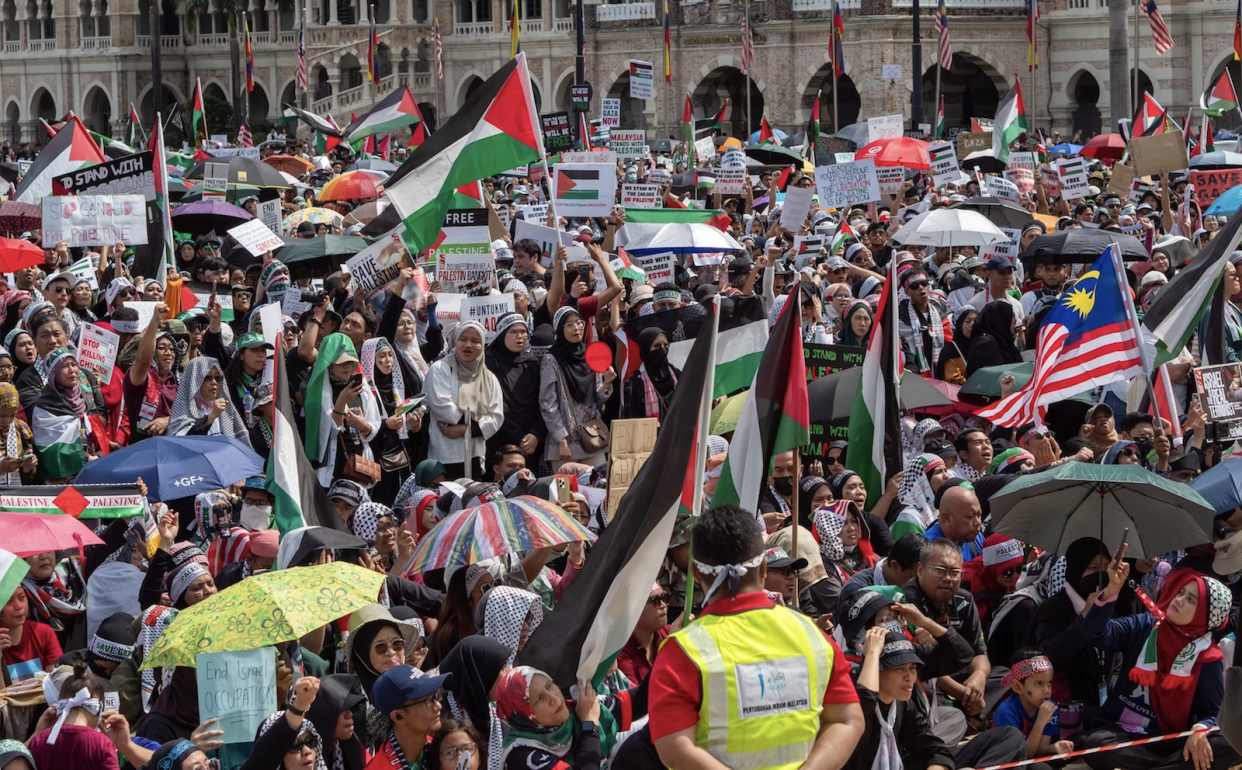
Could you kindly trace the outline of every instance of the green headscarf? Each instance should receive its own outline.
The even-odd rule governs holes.
[[[306,431],[304,444],[307,455],[315,463],[322,461],[328,433],[328,421],[324,411],[325,405],[330,407],[332,403],[332,393],[329,371],[330,366],[343,354],[348,354],[357,359],[357,354],[352,342],[345,334],[334,333],[325,337],[320,344],[317,357],[307,387],[305,401]]]

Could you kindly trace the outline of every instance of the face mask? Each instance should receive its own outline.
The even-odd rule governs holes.
[[[265,530],[270,529],[271,524],[272,506],[261,506],[249,504],[243,504],[240,515],[240,525],[248,531]]]
[[[1097,572],[1079,578],[1074,587],[1081,598],[1086,599],[1091,593],[1100,589],[1100,581],[1102,577],[1102,573]]]
[[[662,349],[658,350],[648,351],[647,356],[647,362],[653,366],[658,367],[663,367],[667,362],[667,350]]]
[[[788,497],[793,494],[794,484],[792,476],[781,476],[773,479],[773,486],[778,493],[784,497]]]

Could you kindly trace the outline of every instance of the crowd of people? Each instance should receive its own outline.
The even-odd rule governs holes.
[[[774,326],[782,313],[796,313],[805,344],[868,347],[883,292],[896,298],[897,337],[908,373],[960,387],[980,370],[1031,361],[1042,321],[1086,266],[1026,263],[990,250],[909,247],[893,236],[915,214],[980,198],[977,180],[938,188],[926,176],[907,181],[888,205],[811,211],[801,224],[780,217],[784,188],[814,184],[809,168],[758,169],[740,196],[695,201],[663,186],[665,208],[713,207],[738,249],[678,257],[670,279],[656,283],[615,262],[628,216],[619,205],[608,218],[552,220],[591,261],[509,234],[492,242],[496,272],[481,294],[512,295],[514,311],[487,325],[437,314],[439,287],[425,252],[412,253],[395,281],[377,292],[355,291],[348,270],[294,279],[277,250],[258,257],[216,230],[180,235],[167,281],[134,273],[134,250],[124,242],[97,248],[47,247],[43,263],[6,274],[0,318],[0,471],[7,487],[69,484],[90,462],[156,436],[231,436],[268,460],[280,407],[271,358],[281,355],[303,450],[339,521],[277,526],[272,480],[260,474],[193,497],[151,504],[149,517],[100,521],[103,545],[27,556],[28,573],[0,608],[0,643],[9,698],[0,698],[0,770],[99,768],[291,770],[530,770],[730,767],[874,770],[982,767],[1190,730],[1189,737],[1085,756],[1091,768],[1221,770],[1242,763],[1221,715],[1242,586],[1242,510],[1219,510],[1207,543],[1144,559],[1088,536],[1053,554],[994,530],[989,501],[1016,479],[1068,463],[1133,464],[1179,484],[1230,458],[1227,444],[1209,440],[1192,373],[1207,324],[1167,370],[1184,440],[1143,409],[1140,382],[1108,386],[1071,420],[1012,428],[990,425],[967,403],[946,417],[907,412],[893,441],[903,458],[881,489],[869,489],[850,461],[849,438],[827,442],[821,455],[777,454],[757,500],[711,506],[732,433],[710,436],[702,516],[679,516],[637,622],[606,678],[564,692],[548,673],[520,664],[523,646],[591,562],[593,544],[584,540],[426,572],[413,569],[415,551],[440,523],[487,502],[528,495],[559,504],[595,534],[608,528],[609,428],[618,418],[666,419],[681,374],[669,350],[696,335],[713,302],[735,321]],[[195,669],[141,665],[181,612],[268,571],[300,568],[347,560],[386,575],[375,603],[275,648],[277,704],[249,742],[224,743],[215,720],[201,720]],[[1218,234],[1224,219],[1202,214],[1177,174],[1133,202],[1106,192],[1110,169],[1093,163],[1089,198],[1066,201],[1035,183],[1018,249],[1045,233],[1087,227],[1146,236],[1151,258],[1125,271],[1140,314],[1189,258]],[[313,169],[282,194],[287,214],[315,205],[315,189],[354,165],[347,143],[317,158],[307,141],[262,150],[309,159]],[[487,204],[515,223],[547,196],[546,180],[517,173],[480,180]],[[1224,268],[1227,361],[1242,362],[1242,250]],[[87,324],[118,334],[121,348],[107,379],[78,357]],[[343,224],[299,224],[290,241],[361,232],[361,200],[331,202]],[[657,152],[649,161],[619,161],[618,181],[638,182],[654,169],[686,172],[686,157]],[[275,347],[259,313],[296,287],[311,304],[296,317],[283,313]],[[182,282],[213,283],[210,299],[184,310]],[[588,364],[589,344],[605,343],[612,366]],[[800,254],[794,238],[819,234],[828,245]],[[93,277],[67,268],[85,256],[96,265]],[[132,301],[158,303],[144,325]],[[40,678],[35,705],[15,695]]]

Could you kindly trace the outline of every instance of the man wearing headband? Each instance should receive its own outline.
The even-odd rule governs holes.
[[[650,678],[650,707],[660,718],[651,722],[650,733],[661,760],[668,767],[706,766],[713,759],[730,767],[793,767],[813,757],[817,766],[839,767],[852,752],[863,728],[863,715],[849,675],[849,665],[835,644],[807,618],[788,608],[774,606],[764,591],[766,572],[763,535],[753,513],[731,505],[708,509],[694,527],[692,575],[704,592],[704,607],[697,621],[671,635],[662,645]]]

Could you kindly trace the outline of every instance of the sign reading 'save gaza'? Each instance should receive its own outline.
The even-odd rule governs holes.
[[[1190,175],[1190,181],[1194,188],[1195,199],[1202,208],[1208,207],[1222,194],[1229,189],[1242,183],[1242,168],[1202,171],[1192,171]]]

